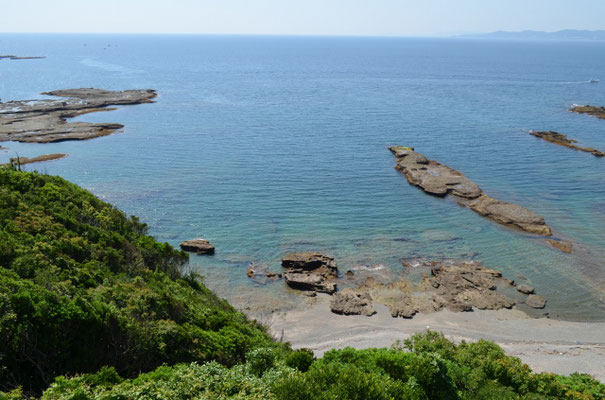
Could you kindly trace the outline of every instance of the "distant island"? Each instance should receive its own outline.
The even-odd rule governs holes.
[[[605,30],[579,30],[567,29],[565,30],[551,32],[527,30],[517,32],[499,31],[488,33],[483,33],[469,34],[454,36],[457,38],[482,39],[516,40],[542,40],[565,41],[605,41]]]

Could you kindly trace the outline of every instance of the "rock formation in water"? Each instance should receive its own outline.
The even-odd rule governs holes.
[[[184,251],[197,253],[199,255],[211,255],[215,253],[215,248],[208,240],[200,238],[184,241],[180,244],[180,248]]]
[[[525,304],[532,308],[541,309],[545,307],[546,303],[546,299],[540,296],[532,294],[530,294],[527,299],[526,298]]]
[[[61,153],[55,153],[51,154],[47,154],[31,158],[25,157],[14,157],[10,158],[10,165],[23,165],[32,163],[48,161],[55,160],[63,158],[67,156],[67,154]]]
[[[581,106],[574,106],[569,110],[575,113],[582,114],[586,114],[594,116],[601,119],[605,119],[605,107],[594,106],[588,105],[585,105]]]
[[[0,60],[4,59],[13,60],[26,60],[39,59],[43,59],[47,57],[43,56],[24,56],[6,55],[0,55]]]
[[[294,289],[309,291],[321,292],[331,294],[336,291],[336,280],[338,276],[338,270],[335,262],[333,258],[319,253],[311,252],[306,253],[293,253],[286,256],[282,259],[282,266],[285,270],[284,276],[288,286]]]
[[[68,123],[66,119],[93,112],[114,110],[108,106],[150,103],[157,95],[154,90],[138,90],[112,91],[96,89],[68,89],[41,93],[45,95],[63,97],[65,99],[51,100],[38,100],[12,101],[0,103],[0,141],[34,142],[39,143],[56,142],[70,140],[82,140],[109,135],[124,126],[116,123],[97,123],[75,122]]]
[[[403,173],[409,183],[419,187],[429,194],[440,196],[452,195],[456,197],[461,205],[467,206],[479,214],[489,218],[501,224],[531,233],[547,236],[553,235],[551,229],[539,215],[519,205],[498,200],[483,193],[479,186],[467,178],[461,173],[436,161],[427,159],[424,155],[416,152],[410,147],[394,146],[389,148],[396,158],[397,164],[395,168]]]
[[[600,151],[592,148],[582,147],[575,145],[577,141],[572,139],[568,139],[567,135],[552,131],[530,131],[529,134],[555,144],[562,146],[589,153],[597,157],[601,157],[605,156],[605,152]]]

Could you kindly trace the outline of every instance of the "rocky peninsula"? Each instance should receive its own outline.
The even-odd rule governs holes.
[[[588,105],[577,105],[579,106],[574,106],[569,110],[572,112],[580,114],[586,114],[594,116],[601,119],[605,119],[605,107],[596,106]]]
[[[527,232],[545,236],[552,236],[552,230],[545,222],[543,217],[519,205],[502,201],[491,197],[483,193],[479,186],[466,177],[460,172],[433,160],[429,160],[423,155],[414,151],[412,147],[394,146],[389,148],[396,158],[397,164],[395,168],[404,174],[409,183],[419,187],[429,194],[442,197],[449,195],[455,197],[460,205],[466,206],[481,215],[491,219],[503,225]]]
[[[592,148],[581,147],[574,144],[578,142],[576,140],[570,139],[564,134],[559,133],[554,131],[530,131],[529,134],[552,143],[562,146],[589,153],[597,157],[601,157],[605,156],[605,152],[600,151]]]
[[[57,142],[71,140],[84,140],[111,134],[124,126],[117,123],[96,123],[76,122],[68,123],[66,119],[93,112],[114,110],[110,106],[150,103],[157,95],[155,91],[150,89],[140,90],[113,91],[89,88],[60,90],[40,93],[43,95],[63,97],[57,100],[35,100],[13,101],[0,103],[0,141],[13,141],[35,143]]]
[[[32,163],[48,161],[55,160],[63,158],[67,156],[67,154],[61,153],[54,153],[52,154],[47,154],[35,157],[30,158],[26,157],[14,157],[10,158],[10,163],[7,165],[24,165]],[[6,165],[8,164],[3,164]]]

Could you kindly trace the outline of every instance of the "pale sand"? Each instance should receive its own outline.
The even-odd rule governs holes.
[[[378,313],[371,317],[335,315],[329,310],[329,295],[319,294],[317,298],[304,300],[307,304],[297,310],[274,314],[265,321],[274,337],[290,342],[294,348],[310,348],[319,356],[329,349],[349,347],[355,348],[388,347],[397,340],[403,340],[412,334],[424,331],[428,328],[441,332],[454,341],[486,339],[497,343],[510,355],[518,357],[535,371],[567,375],[577,371],[588,374],[605,383],[605,323],[585,323],[560,321],[543,318],[535,319],[518,310],[480,311],[457,313],[446,311],[429,314],[418,314],[412,319],[392,318],[385,306],[375,304]]]

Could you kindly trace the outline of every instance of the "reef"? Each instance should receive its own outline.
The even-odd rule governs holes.
[[[481,215],[491,219],[503,225],[527,232],[545,236],[552,236],[552,231],[541,216],[519,205],[499,200],[486,195],[478,185],[466,177],[460,172],[433,160],[429,160],[423,155],[414,151],[412,147],[394,146],[389,148],[396,158],[397,164],[395,168],[403,173],[409,183],[419,187],[429,194],[442,197],[449,195],[454,196],[460,205],[466,206]]]
[[[69,140],[84,140],[111,134],[124,126],[117,123],[107,123],[67,122],[66,119],[93,112],[114,110],[109,106],[149,103],[158,95],[151,89],[141,90],[111,91],[98,89],[86,88],[84,89],[74,89],[60,90],[42,93],[42,95],[62,97],[64,99],[52,100],[46,99],[40,100],[8,101],[0,104],[0,141],[10,141],[40,143],[57,142]]]
[[[530,131],[529,134],[555,144],[562,146],[589,153],[597,157],[601,157],[605,156],[605,152],[600,151],[595,149],[586,147],[581,147],[574,144],[579,142],[575,141],[577,140],[569,139],[567,135],[552,131]]]

